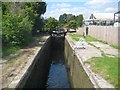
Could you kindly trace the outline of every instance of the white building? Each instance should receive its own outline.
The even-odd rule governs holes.
[[[89,18],[84,20],[84,23],[90,25],[113,25],[114,23],[114,13],[94,13],[92,14],[91,14]]]

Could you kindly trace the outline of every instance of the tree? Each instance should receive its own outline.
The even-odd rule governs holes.
[[[42,31],[43,25],[43,18],[40,16],[46,12],[46,8],[47,6],[45,2],[37,2],[34,4],[34,3],[30,5],[33,6],[34,5],[34,7],[33,7],[36,14],[37,12],[38,15],[35,19],[35,23],[32,31],[33,35],[36,35],[38,30],[41,31]],[[39,33],[40,33],[40,32],[39,31]]]
[[[75,20],[71,20],[68,24],[68,26],[66,27],[71,28],[76,30],[77,26],[77,24]]]
[[[75,19],[77,23],[78,27],[81,27],[83,23],[83,15],[79,15],[75,17],[77,18]]]
[[[41,3],[35,2],[34,3],[28,2],[3,2],[2,5],[3,9],[2,7],[3,15],[2,22],[3,20],[2,25],[2,32],[3,30],[2,36],[2,40],[3,44],[1,44],[5,47],[6,46],[19,46],[21,47],[28,44],[32,39],[32,34],[33,26],[36,25],[36,21],[39,16],[41,16],[41,14],[45,13],[46,9],[46,4],[42,2]],[[41,26],[40,23],[39,26]]]
[[[54,18],[51,17],[49,18],[46,20],[45,19],[44,27],[46,31],[52,30],[56,30],[58,27],[58,21]]]
[[[71,20],[75,20],[75,15],[63,13],[65,14],[61,15],[60,14],[59,21],[60,24],[65,24],[69,22]]]
[[[4,16],[3,14],[3,20],[2,25],[3,25],[2,29],[3,33],[2,34],[3,43],[4,47],[6,45],[12,46],[10,45],[15,46],[17,45],[18,46],[23,46],[27,44],[30,40],[32,37],[32,33],[31,35],[32,26],[34,26],[30,23],[33,21],[31,21],[29,16],[26,14],[26,10],[24,9],[19,10],[19,14],[17,10],[15,10],[14,12],[13,8],[11,12],[10,9],[8,13],[7,11]],[[28,38],[26,35],[26,34],[30,36]],[[14,9],[18,9],[19,8],[14,8]],[[10,2],[9,5],[11,5]],[[16,12],[17,11],[17,14]]]
[[[66,13],[62,15],[60,15],[59,19],[59,23],[62,27],[67,21],[67,14]]]
[[[77,24],[77,27],[81,27],[83,23],[83,15],[82,14],[77,16],[70,14],[66,14],[66,13],[62,15],[60,15],[59,19],[59,23],[61,27],[69,27],[68,23],[69,25],[69,21],[70,22],[73,20],[75,20]]]
[[[75,15],[69,14],[67,14],[67,22],[68,24],[71,20],[75,20]]]

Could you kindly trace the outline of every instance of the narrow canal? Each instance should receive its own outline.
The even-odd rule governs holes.
[[[47,89],[52,88],[70,88],[70,86],[68,77],[67,73],[68,74],[66,69],[64,57],[64,38],[66,37],[50,37],[49,39],[40,51],[36,57],[34,61],[29,69],[27,73],[24,77],[20,82],[17,87],[18,88],[43,88]]]
[[[52,50],[51,59],[52,61],[49,72],[47,84],[47,89],[52,88],[70,88],[68,77],[67,72],[65,65],[64,54],[64,37],[53,37],[52,40]],[[63,41],[60,41],[61,40]]]

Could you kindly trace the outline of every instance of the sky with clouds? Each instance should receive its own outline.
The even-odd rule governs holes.
[[[45,1],[47,4],[47,9],[45,14],[44,15],[45,18],[53,17],[57,19],[59,19],[59,16],[65,13],[70,14],[76,15],[83,14],[84,18],[86,19],[91,15],[89,14],[96,13],[114,13],[118,11],[118,4],[119,0],[45,0]]]

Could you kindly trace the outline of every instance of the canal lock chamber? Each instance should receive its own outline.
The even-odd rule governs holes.
[[[48,39],[39,52],[35,58],[32,64],[27,72],[17,86],[16,90],[18,88],[43,88],[47,89],[52,88],[70,88],[70,85],[68,75],[66,68],[64,57],[64,41],[65,37],[63,36],[55,37],[57,36],[53,37],[55,36],[48,38]]]

